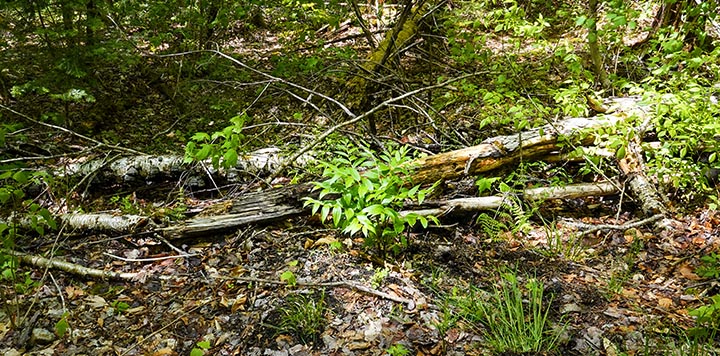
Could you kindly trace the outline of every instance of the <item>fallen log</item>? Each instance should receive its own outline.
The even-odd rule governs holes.
[[[277,169],[282,161],[280,149],[274,147],[270,147],[243,154],[238,159],[237,165],[228,169],[215,169],[209,160],[199,165],[186,163],[182,155],[141,156],[121,157],[113,159],[97,159],[79,163],[68,163],[52,171],[53,175],[59,177],[70,177],[78,180],[83,177],[91,177],[88,183],[97,184],[146,184],[154,182],[176,179],[183,175],[189,186],[199,187],[206,186],[205,182],[209,176],[213,180],[221,180],[227,182],[239,182],[245,179],[266,176]],[[310,160],[307,155],[301,160]]]
[[[247,197],[233,201],[230,213],[215,216],[194,218],[174,226],[167,227],[159,230],[168,239],[190,238],[217,234],[232,230],[244,225],[269,223],[278,220],[310,214],[310,208],[304,209],[302,198],[311,194],[311,185],[301,185],[292,187],[275,189],[268,192],[259,192]],[[545,187],[529,189],[518,193],[517,197],[522,200],[533,201],[548,199],[558,199],[577,198],[591,196],[603,196],[617,194],[619,185],[615,182],[609,182],[588,183],[568,185],[563,187]],[[510,203],[507,196],[497,196],[454,199],[442,201],[429,201],[413,210],[401,212],[401,214],[415,213],[425,216],[431,215],[440,216],[450,214],[454,211],[475,211],[496,209]]]
[[[592,196],[605,196],[618,194],[619,190],[619,184],[614,181],[603,181],[605,182],[575,184],[559,187],[543,187],[527,189],[514,195],[522,201],[532,201],[556,199],[561,199],[580,198]],[[515,204],[515,200],[503,195],[496,195],[492,196],[453,199],[440,202],[435,202],[438,206],[434,208],[404,211],[400,213],[406,215],[412,213],[425,216],[431,215],[439,217],[455,211],[461,211],[465,212],[472,211],[493,210],[505,206]]]
[[[580,144],[591,144],[596,138],[591,135],[582,136],[582,132],[592,128],[611,127],[642,111],[638,104],[638,98],[614,98],[611,104],[616,111],[612,114],[599,117],[585,118],[571,118],[537,128],[511,135],[499,136],[487,139],[478,145],[462,149],[421,158],[409,163],[417,168],[412,178],[414,183],[429,183],[476,175],[494,170],[519,161],[523,159],[540,159],[544,156],[562,149],[561,144],[563,138],[569,140],[580,140]]]

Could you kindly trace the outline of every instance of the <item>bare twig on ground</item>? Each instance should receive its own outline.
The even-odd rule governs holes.
[[[115,150],[122,151],[130,153],[137,155],[145,155],[144,153],[133,149],[122,147],[118,145],[109,145],[104,143],[61,126],[46,123],[36,120],[25,114],[17,111],[4,105],[0,104],[0,108],[4,109],[22,118],[35,124],[47,127],[67,133],[93,143],[97,145],[97,146],[109,148]]]
[[[193,254],[171,255],[162,257],[146,258],[127,258],[111,254],[106,252],[102,254],[112,258],[127,262],[150,262],[166,260],[171,259],[184,258],[196,256],[199,254]]]
[[[577,222],[572,221],[567,219],[562,219],[565,223],[571,226],[584,229],[588,230],[583,231],[578,234],[578,238],[597,231],[606,230],[616,230],[623,231],[640,226],[663,219],[666,216],[663,214],[656,214],[652,216],[641,220],[618,225],[614,224],[588,224]]]
[[[413,300],[393,295],[362,285],[362,284],[350,281],[322,282],[309,282],[297,281],[294,285],[308,287],[342,287],[347,288],[389,300],[407,305],[409,310],[414,310],[416,306],[415,302]],[[218,277],[224,279],[235,280],[250,283],[259,283],[277,285],[288,285],[288,282],[252,277]],[[429,304],[428,307],[432,307]]]

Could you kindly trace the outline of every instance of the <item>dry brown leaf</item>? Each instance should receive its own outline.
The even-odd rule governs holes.
[[[662,297],[658,298],[658,304],[660,307],[668,309],[674,306],[672,299],[668,298],[667,298]]]
[[[152,355],[155,356],[174,355],[177,355],[177,353],[171,349],[169,348],[164,348],[154,352]]]
[[[74,286],[68,286],[64,289],[68,297],[68,299],[75,299],[76,297],[80,297],[84,295],[85,295],[84,291]]]
[[[312,245],[313,248],[323,245],[329,245],[338,241],[338,240],[332,237],[322,237],[315,241]]]
[[[700,280],[701,278],[693,272],[693,268],[692,268],[687,264],[682,264],[678,269],[678,270],[683,277],[690,280]]]
[[[638,292],[636,289],[632,288],[623,288],[621,292],[622,295],[627,298],[633,299],[637,299],[638,297]]]

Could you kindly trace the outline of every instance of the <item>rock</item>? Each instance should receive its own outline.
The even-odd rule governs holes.
[[[23,354],[18,351],[14,349],[9,349],[8,351],[7,349],[3,355],[4,356],[20,356]]]
[[[47,345],[55,340],[55,335],[51,332],[43,328],[33,328],[31,336],[29,342],[32,345]]]
[[[382,329],[382,325],[383,321],[381,319],[377,319],[369,322],[367,326],[364,331],[364,340],[370,342],[376,339]]]

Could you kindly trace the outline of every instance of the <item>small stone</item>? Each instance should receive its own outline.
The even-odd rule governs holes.
[[[4,352],[3,356],[21,356],[22,354],[18,351],[14,349],[10,349]]]
[[[322,338],[322,340],[326,348],[330,350],[335,350],[337,347],[337,343],[336,339],[329,335],[323,335]]]
[[[561,314],[564,314],[572,312],[581,312],[582,310],[582,308],[578,305],[575,303],[570,303],[562,306],[561,310]]]
[[[50,343],[54,341],[55,335],[49,331],[43,328],[35,328],[32,330],[32,334],[29,341],[31,345],[45,345]]]

